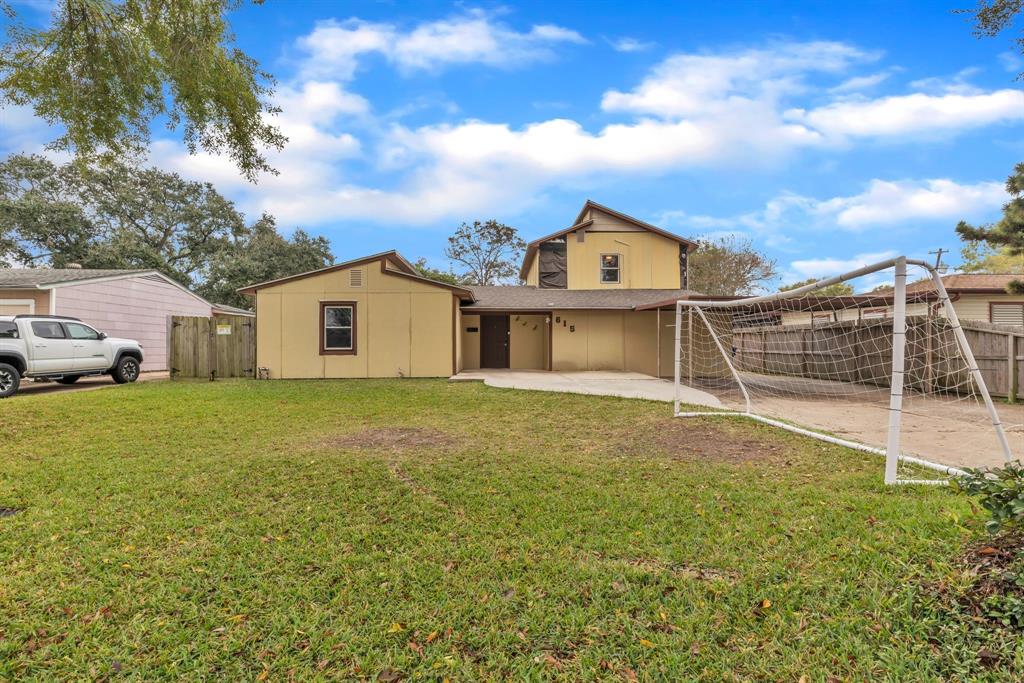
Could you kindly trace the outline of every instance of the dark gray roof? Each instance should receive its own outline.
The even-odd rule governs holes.
[[[150,270],[100,269],[54,269],[44,268],[12,269],[0,268],[0,288],[13,288],[32,287],[123,275],[127,275],[154,272]]]
[[[522,310],[609,309],[631,310],[637,307],[671,299],[685,298],[697,294],[689,290],[679,289],[618,289],[596,290],[541,289],[533,286],[470,286],[477,302],[462,305],[463,311],[482,310]]]
[[[254,316],[255,314],[252,310],[225,304],[218,304],[214,303],[211,308],[225,313],[249,316]]]

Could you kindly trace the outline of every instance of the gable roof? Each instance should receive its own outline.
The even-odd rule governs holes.
[[[70,268],[59,269],[45,268],[17,268],[7,269],[0,269],[0,288],[40,288],[58,286],[101,279],[116,279],[146,275],[157,274],[157,271],[149,269],[92,269]]]
[[[958,273],[941,277],[943,283],[949,293],[1006,293],[1006,289],[1011,281],[1024,279],[1023,274],[977,273]],[[932,280],[927,280],[908,284],[906,289],[910,292],[933,288]]]
[[[528,243],[527,248],[520,271],[520,277],[525,280],[529,265],[541,244],[548,241],[588,227],[593,223],[593,219],[585,220],[583,218],[588,210],[596,210],[607,214],[642,229],[659,235],[685,246],[688,253],[693,251],[699,246],[695,242],[628,215],[587,199],[572,225]]]
[[[250,285],[237,289],[239,293],[247,295],[255,295],[259,289],[329,273],[365,264],[376,262],[380,263],[382,272],[392,275],[418,281],[451,290],[469,300],[473,300],[473,292],[468,288],[437,281],[419,275],[414,266],[394,249],[336,264],[319,269]],[[396,266],[398,270],[386,268],[388,263]]]

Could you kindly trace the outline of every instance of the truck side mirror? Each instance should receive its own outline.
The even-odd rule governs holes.
[[[98,339],[100,340],[104,340],[108,337],[107,336],[104,332],[99,332],[98,335]]]

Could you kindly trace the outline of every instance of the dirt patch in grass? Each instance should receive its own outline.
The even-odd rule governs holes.
[[[633,431],[621,447],[625,453],[640,455],[659,453],[683,460],[700,460],[734,464],[769,461],[781,464],[789,464],[789,452],[784,443],[752,434],[749,430],[726,424],[715,425],[690,419],[672,418],[655,422]]]
[[[632,569],[654,575],[665,575],[683,579],[706,581],[723,581],[731,583],[739,578],[735,572],[713,568],[708,566],[684,563],[674,563],[655,558],[643,557],[608,557],[603,553],[595,551],[581,555],[581,564],[590,565],[596,565],[606,570],[610,569],[617,570]]]
[[[1024,543],[1024,531],[1013,530],[971,544],[966,547],[955,563],[965,575],[976,577],[968,590],[958,596],[957,600],[961,607],[976,620],[1003,626],[1024,626]]]
[[[331,448],[400,451],[434,448],[451,448],[458,444],[459,440],[451,435],[435,429],[415,427],[391,427],[389,428],[370,428],[359,432],[334,436],[323,440],[320,445]]]

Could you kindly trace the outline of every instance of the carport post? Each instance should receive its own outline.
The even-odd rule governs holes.
[[[682,306],[681,302],[677,301],[676,308],[674,338],[674,414],[678,416],[680,412],[681,350],[681,324]]]

